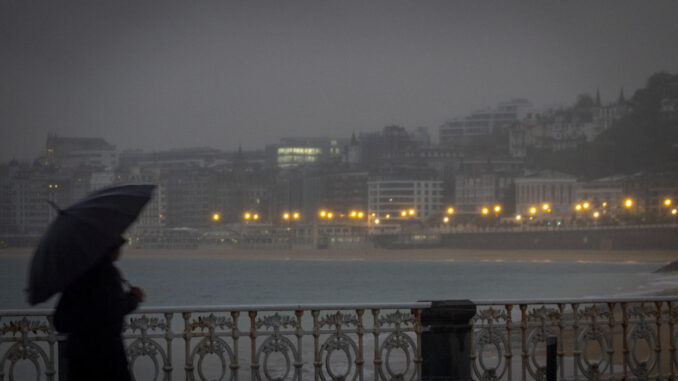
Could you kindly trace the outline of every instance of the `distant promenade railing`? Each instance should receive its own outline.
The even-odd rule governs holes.
[[[557,338],[557,376],[562,380],[677,380],[678,360],[675,344],[678,339],[678,297],[638,297],[634,298],[587,298],[581,299],[440,301],[398,304],[308,305],[170,307],[143,308],[125,318],[124,336],[131,369],[136,380],[252,380],[257,381],[344,380],[546,380],[546,342],[549,337]],[[0,380],[59,379],[59,348],[65,339],[53,329],[50,310],[0,310]]]
[[[444,226],[436,228],[434,231],[438,233],[504,233],[539,232],[562,231],[607,231],[657,229],[678,228],[678,224],[674,223],[670,224],[647,224],[625,225],[567,225],[559,226],[555,225],[549,226],[518,225],[504,226]]]

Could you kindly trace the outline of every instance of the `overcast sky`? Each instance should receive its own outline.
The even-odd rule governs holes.
[[[152,150],[180,147],[208,146],[231,150],[241,144],[246,149],[257,149],[284,136],[350,136],[352,131],[373,131],[390,124],[429,127],[433,134],[447,120],[513,97],[526,97],[536,105],[572,103],[578,94],[600,88],[604,101],[616,98],[622,85],[630,96],[654,71],[678,72],[678,1],[521,1],[265,1],[142,2],[134,1],[58,1],[0,0],[0,160],[34,158],[43,148],[48,131],[65,136],[100,136],[121,148]]]

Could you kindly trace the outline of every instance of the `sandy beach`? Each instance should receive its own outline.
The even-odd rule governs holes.
[[[660,250],[619,250],[615,251],[607,250],[472,250],[450,249],[417,249],[391,250],[366,247],[330,249],[321,250],[315,249],[291,249],[287,250],[204,248],[193,250],[143,249],[127,249],[124,254],[129,257],[181,257],[241,259],[298,260],[336,260],[359,261],[449,261],[496,262],[539,262],[620,263],[650,263],[667,264],[678,259],[678,251]],[[7,248],[0,250],[0,257],[22,257],[31,255],[33,248]]]

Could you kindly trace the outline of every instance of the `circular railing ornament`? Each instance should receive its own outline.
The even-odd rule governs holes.
[[[577,340],[581,348],[580,356],[577,356],[577,365],[580,371],[585,375],[587,379],[597,379],[611,366],[609,358],[607,354],[612,345],[609,331],[603,330],[596,326],[588,326],[579,333]],[[588,356],[588,345],[593,342],[597,343],[600,349],[600,359],[597,361],[592,361]]]
[[[474,344],[476,352],[476,360],[472,363],[474,372],[479,379],[490,381],[501,379],[507,370],[507,364],[504,355],[507,345],[506,339],[503,334],[499,334],[494,327],[487,327],[476,330]],[[491,346],[495,348],[498,360],[495,367],[488,367],[483,356],[486,346]]]
[[[324,358],[324,371],[320,372],[320,377],[323,381],[334,380],[348,380],[352,372],[354,373],[350,380],[357,380],[358,373],[354,371],[354,362],[358,355],[358,348],[354,341],[348,336],[344,334],[333,334],[327,338],[320,348],[320,354],[321,358]],[[342,353],[346,356],[347,364],[345,371],[340,374],[333,369],[332,364],[332,356],[336,353]]]
[[[412,373],[408,379],[409,381],[414,380],[417,376],[417,371],[412,371],[412,359],[416,357],[415,351],[416,345],[412,339],[407,335],[400,332],[391,332],[383,342],[380,349],[381,358],[383,359],[382,364],[380,368],[382,379],[389,380],[406,380],[407,374]],[[405,369],[401,372],[394,371],[391,365],[392,356],[395,349],[403,352],[405,357]]]
[[[295,367],[294,372],[292,372],[292,359],[299,359],[299,354],[291,340],[284,336],[275,334],[275,335],[268,337],[261,345],[256,355],[257,359],[261,358],[262,353],[263,355],[263,365],[260,369],[263,374],[265,380],[274,381],[281,381],[286,379],[293,373],[292,379],[297,378],[297,368]],[[274,353],[278,353],[284,357],[284,371],[282,376],[273,376],[269,365],[270,356]]]
[[[150,339],[141,337],[135,340],[128,346],[126,351],[128,356],[130,373],[134,376],[134,365],[139,357],[147,357],[153,362],[154,371],[152,381],[158,380],[161,370],[161,366],[158,360],[159,355],[163,364],[167,362],[167,358],[161,346],[156,342]]]
[[[644,379],[648,377],[657,364],[657,356],[654,350],[657,340],[655,331],[643,320],[635,324],[627,336],[627,342],[630,348],[629,365],[632,372],[640,379]],[[646,342],[648,348],[646,357],[643,360],[638,358],[636,349],[638,344],[641,340]]]
[[[547,337],[553,334],[553,330],[549,327],[545,327],[541,328],[535,329],[528,335],[527,341],[528,349],[528,356],[527,369],[530,374],[537,381],[545,380],[546,376],[546,365],[542,365],[539,361],[536,354],[538,345],[543,343],[546,344]]]
[[[211,380],[209,381],[215,380],[219,381],[224,380],[227,374],[227,364],[234,361],[234,355],[229,345],[223,340],[219,338],[204,337],[193,350],[190,357],[192,362],[194,361],[196,356],[198,356],[197,371],[199,377],[201,381]],[[203,363],[207,356],[208,355],[216,355],[220,362],[220,371],[219,376],[215,379],[207,378],[204,373]],[[229,370],[228,373],[230,373],[228,380],[234,380],[234,376],[233,372]]]

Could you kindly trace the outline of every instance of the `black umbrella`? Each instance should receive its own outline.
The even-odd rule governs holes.
[[[33,256],[30,268],[28,290],[28,301],[32,305],[46,301],[53,295],[64,290],[72,283],[94,266],[102,257],[121,244],[121,235],[136,219],[145,205],[150,199],[155,185],[145,184],[143,185],[126,185],[110,187],[94,192],[82,200],[64,210],[59,210],[59,215],[51,224],[42,238]]]

